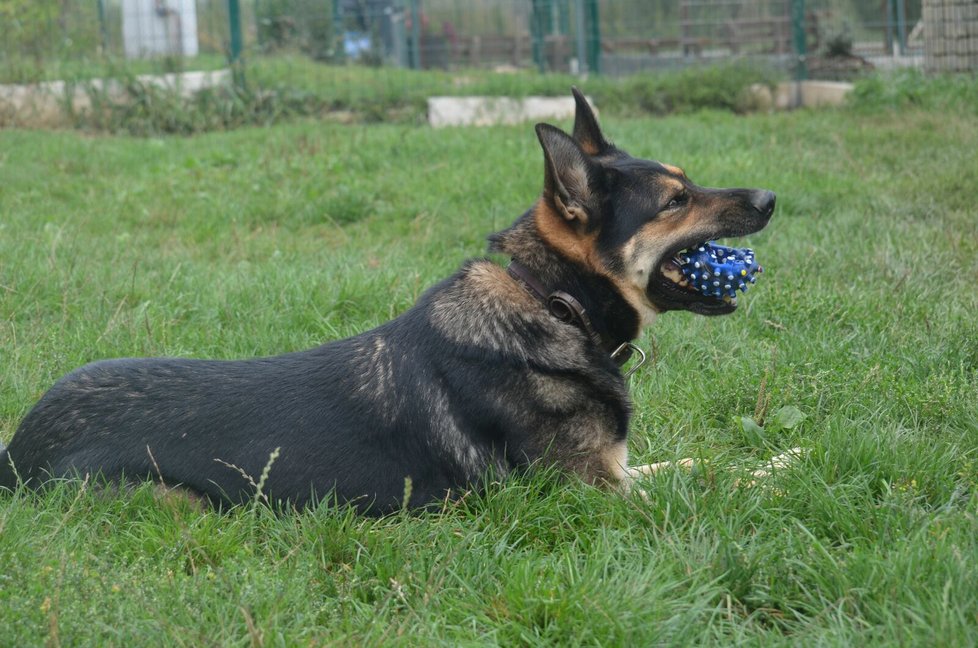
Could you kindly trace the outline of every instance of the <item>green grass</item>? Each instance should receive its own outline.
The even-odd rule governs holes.
[[[19,84],[61,80],[77,82],[97,78],[109,78],[128,75],[159,74],[199,70],[216,70],[227,66],[227,59],[226,55],[210,54],[202,54],[192,58],[168,57],[126,60],[121,58],[76,56],[62,59],[52,57],[41,59],[6,56],[0,59],[0,84]]]
[[[533,95],[566,96],[571,85],[580,84],[580,79],[564,74],[542,74],[526,70],[500,74],[489,70],[425,71],[418,72],[396,68],[355,65],[326,65],[302,56],[282,54],[245,59],[242,82],[231,87],[218,86],[185,98],[171,88],[164,88],[136,76],[151,70],[168,73],[177,69],[215,69],[217,58],[205,57],[183,61],[138,61],[131,63],[74,63],[42,69],[49,77],[69,80],[68,90],[81,89],[94,108],[65,109],[70,102],[59,95],[57,110],[22,109],[15,113],[0,113],[0,125],[51,126],[51,122],[92,132],[107,132],[147,136],[171,134],[189,135],[256,125],[269,125],[311,116],[347,122],[423,124],[427,118],[427,98],[436,95],[465,96],[480,95],[518,97]],[[587,82],[588,93],[602,109],[621,115],[662,115],[714,108],[741,113],[756,109],[756,100],[747,90],[752,84],[771,84],[780,74],[763,66],[737,63],[713,66],[699,66],[673,72],[635,75],[622,80],[598,76]],[[94,78],[110,78],[121,81],[123,92],[107,92],[104,86],[90,81]],[[0,62],[0,78],[17,73]]]
[[[258,506],[220,515],[157,499],[146,489],[122,497],[66,485],[44,495],[0,496],[0,645],[657,645],[971,645],[978,641],[978,378],[978,224],[974,204],[978,129],[972,112],[875,110],[861,109],[738,117],[717,111],[660,119],[605,118],[606,133],[632,153],[680,164],[703,185],[763,186],[778,191],[779,207],[770,227],[749,239],[767,270],[732,317],[707,319],[683,314],[665,314],[641,342],[658,357],[631,382],[636,411],[630,445],[634,463],[697,456],[710,462],[692,474],[670,471],[648,481],[649,503],[542,475],[497,486],[437,513],[366,520],[329,508],[279,517]],[[233,358],[300,349],[373,327],[407,308],[423,290],[484,249],[484,237],[519,215],[540,190],[542,162],[531,126],[433,131],[409,126],[301,123],[177,139],[90,138],[76,133],[0,132],[0,439],[9,441],[19,419],[55,378],[85,361],[113,356],[166,355]],[[757,488],[734,487],[742,469],[796,444],[810,449],[807,457]],[[788,405],[807,415],[797,427],[776,426],[773,413]]]

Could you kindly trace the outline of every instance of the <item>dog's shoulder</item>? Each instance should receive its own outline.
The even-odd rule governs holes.
[[[455,275],[435,287],[419,301],[418,308],[424,317],[424,323],[448,343],[461,350],[470,349],[522,364],[533,364],[563,370],[587,367],[591,348],[584,333],[578,327],[556,320],[538,299],[532,295],[502,267],[487,259],[475,259],[465,263]]]

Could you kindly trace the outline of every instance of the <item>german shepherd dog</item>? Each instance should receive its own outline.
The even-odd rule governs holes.
[[[776,195],[763,189],[708,189],[694,184],[679,167],[632,157],[606,140],[587,101],[575,88],[576,112],[573,137],[546,123],[535,126],[545,162],[542,196],[512,226],[489,237],[490,250],[512,258],[509,269],[486,259],[468,260],[455,275],[430,288],[409,311],[373,330],[309,350],[267,358],[227,361],[168,358],[107,360],[85,365],[59,380],[28,413],[0,460],[0,486],[13,489],[19,481],[35,486],[53,477],[90,475],[115,484],[152,480],[200,495],[219,507],[253,499],[264,469],[261,493],[270,501],[300,508],[326,497],[373,515],[438,502],[480,485],[488,473],[498,479],[532,465],[550,465],[592,483],[623,487],[657,466],[628,468],[626,442],[631,406],[621,365],[631,341],[662,312],[678,310],[714,316],[735,311],[736,301],[705,296],[684,284],[674,256],[694,244],[722,237],[736,237],[761,231],[773,214]]]

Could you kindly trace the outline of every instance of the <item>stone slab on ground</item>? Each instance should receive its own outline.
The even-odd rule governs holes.
[[[428,99],[428,122],[433,127],[460,126],[485,126],[499,124],[515,124],[533,120],[573,118],[576,109],[573,97],[553,97],[533,96],[522,98],[473,96],[461,97],[435,96]]]

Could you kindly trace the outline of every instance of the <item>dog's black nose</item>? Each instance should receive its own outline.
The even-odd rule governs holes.
[[[764,216],[769,217],[774,211],[776,200],[776,196],[774,192],[765,190],[755,190],[751,196],[750,201],[754,208]]]

